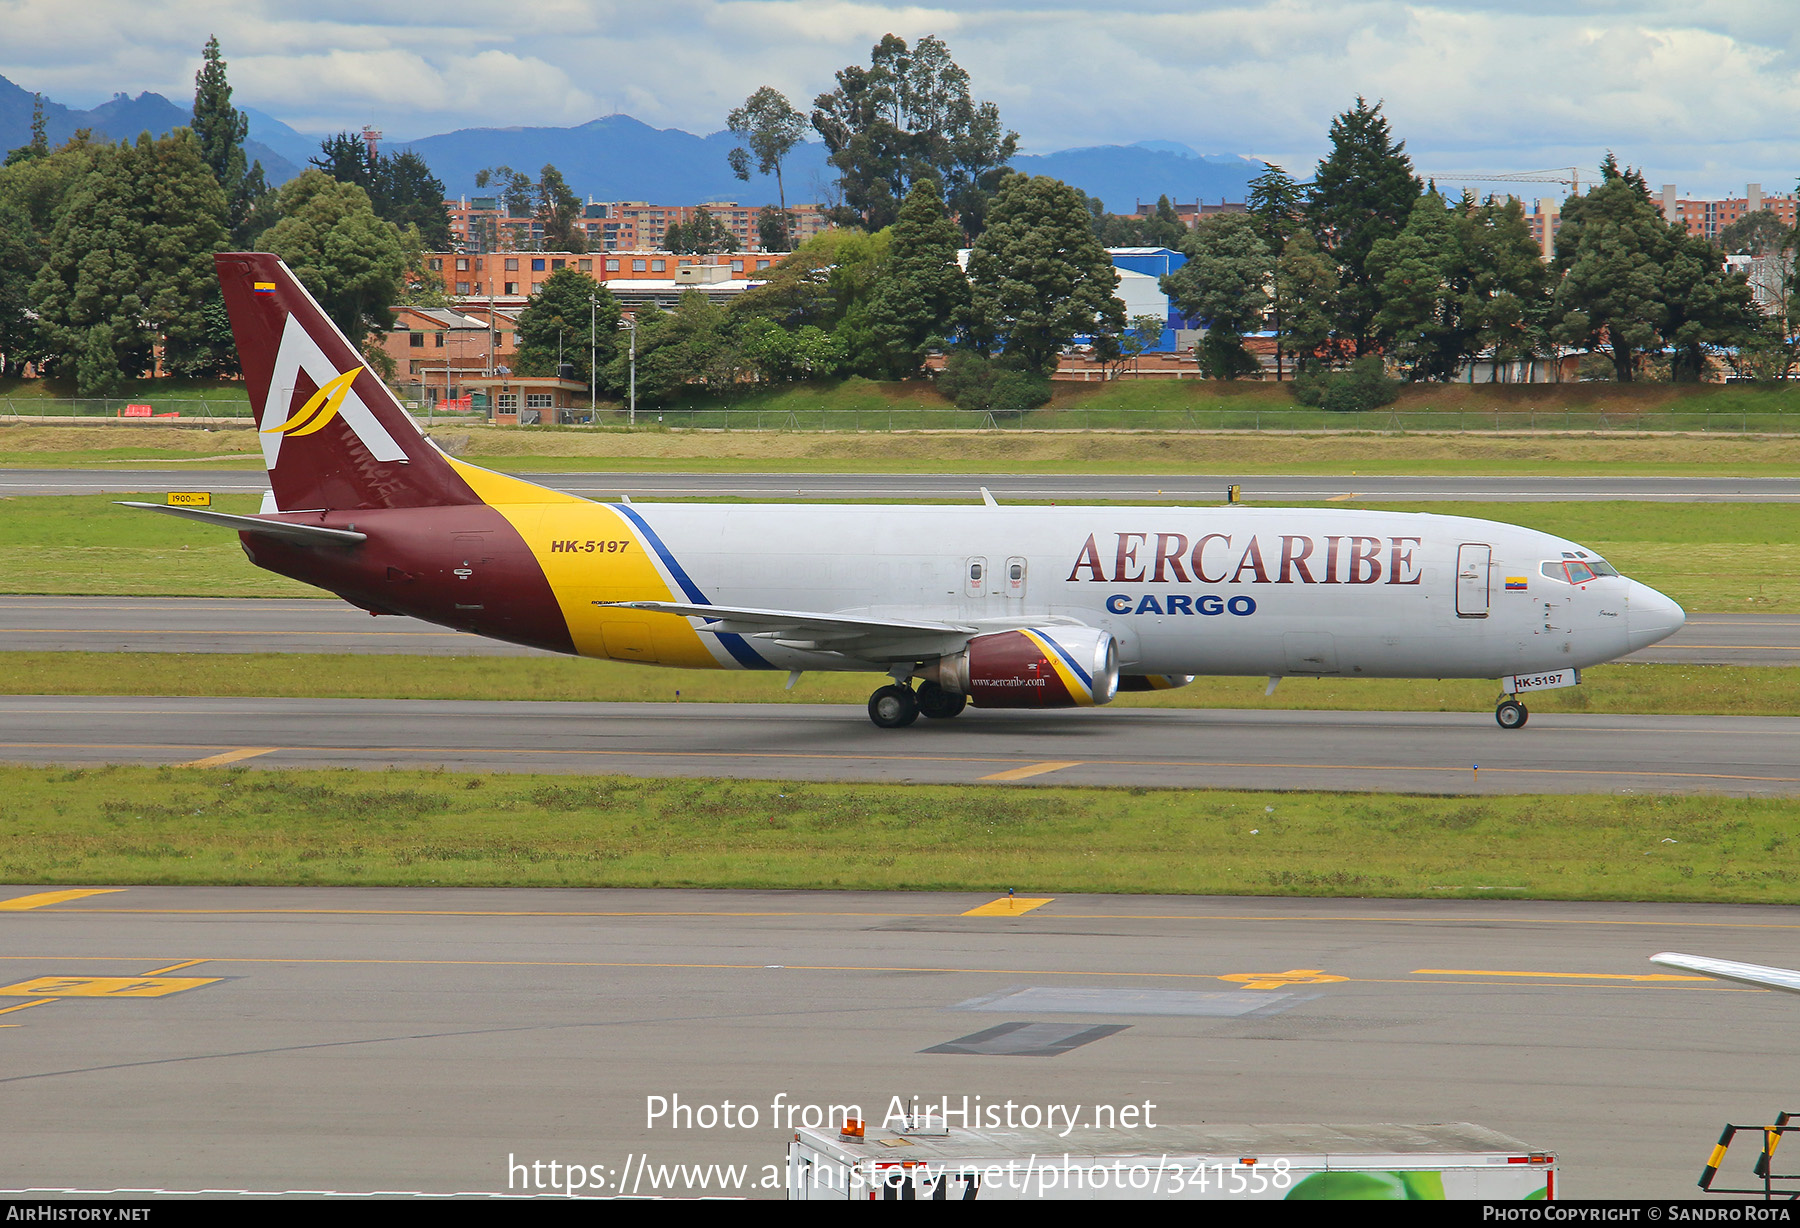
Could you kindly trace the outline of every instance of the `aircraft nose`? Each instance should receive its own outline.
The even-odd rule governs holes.
[[[1627,621],[1628,641],[1631,652],[1639,650],[1669,638],[1685,625],[1686,614],[1675,601],[1658,591],[1636,581],[1631,581],[1627,601]]]

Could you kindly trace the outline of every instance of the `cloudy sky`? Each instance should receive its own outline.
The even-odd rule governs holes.
[[[0,75],[69,105],[90,106],[117,92],[155,91],[185,102],[208,33],[220,36],[237,100],[311,132],[375,125],[400,140],[468,126],[567,125],[620,111],[660,127],[716,132],[727,111],[764,83],[784,91],[802,108],[884,33],[940,36],[973,78],[976,97],[994,100],[1028,152],[1151,139],[1181,141],[1207,153],[1251,153],[1304,173],[1321,155],[1330,118],[1360,94],[1379,100],[1421,171],[1530,171],[1562,164],[1592,168],[1607,150],[1688,194],[1733,195],[1748,181],[1791,192],[1800,169],[1800,22],[1784,0],[1117,0],[1111,5],[1055,0],[907,5],[835,0],[430,0],[0,0]]]

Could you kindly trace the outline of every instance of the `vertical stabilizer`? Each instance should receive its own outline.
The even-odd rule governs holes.
[[[482,502],[441,453],[423,435],[396,399],[278,256],[266,253],[219,253],[214,260],[250,395],[275,504],[280,511],[363,509],[468,504]]]

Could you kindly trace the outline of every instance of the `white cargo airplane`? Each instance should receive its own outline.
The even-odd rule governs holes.
[[[329,590],[375,614],[404,614],[479,634],[571,654],[665,666],[783,671],[862,671],[889,676],[867,705],[874,724],[891,729],[977,707],[1039,709],[1107,704],[1118,691],[1179,687],[1203,675],[1314,676],[1501,679],[1500,726],[1520,729],[1529,715],[1520,694],[1577,683],[1580,669],[1657,643],[1683,626],[1684,613],[1670,598],[1625,577],[1579,544],[1525,528],[1470,518],[1360,510],[1139,507],[854,506],[606,504],[552,491],[448,457],[431,444],[281,261],[270,254],[219,254],[217,268],[258,422],[272,493],[257,517],[140,504],[237,529],[252,563]]]

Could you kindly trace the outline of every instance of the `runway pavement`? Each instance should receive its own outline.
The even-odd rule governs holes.
[[[1349,474],[1288,476],[1223,473],[1200,475],[897,474],[691,473],[539,473],[519,473],[528,480],[595,499],[722,498],[769,500],[978,499],[984,486],[1000,501],[1103,502],[1121,500],[1195,504],[1224,502],[1229,485],[1239,484],[1246,502],[1556,501],[1800,502],[1800,477],[1658,477],[1495,475],[1459,477]],[[261,470],[162,469],[70,470],[0,469],[0,496],[201,491],[216,493],[259,493],[268,487]]]
[[[876,730],[858,705],[689,704],[0,696],[0,761],[24,763],[233,763],[253,767],[440,767],[477,772],[550,772],[1011,786],[1029,784],[1383,791],[1481,794],[1667,792],[1760,796],[1800,794],[1800,718],[1536,714],[1524,731],[1502,731],[1488,713],[1329,712],[1111,709],[1042,713],[970,710],[953,721],[922,721],[907,730]]]
[[[1475,1122],[1560,1156],[1560,1197],[1686,1198],[1724,1122],[1763,1123],[1790,1103],[1800,999],[1670,972],[1646,957],[1671,949],[1763,963],[1793,963],[1800,909],[1677,905],[1055,896],[998,883],[990,895],[562,890],[134,888],[103,893],[38,886],[0,887],[0,1080],[11,1125],[0,1160],[3,1190],[494,1191],[517,1193],[553,1160],[641,1194],[704,1192],[665,1164],[780,1166],[787,1130],[775,1107],[860,1106],[874,1139],[893,1103],[1066,1106],[1078,1116],[1065,1146],[1080,1155],[1096,1106],[1140,1105],[1154,1124]],[[736,1108],[736,1128],[681,1128],[649,1117],[652,1102]],[[714,1172],[706,1191],[770,1196]],[[1056,1055],[1026,1056],[1006,1038],[1027,1035]]]
[[[336,599],[299,599],[0,597],[0,651],[303,652],[444,655],[551,655],[402,617],[373,617]],[[1800,614],[1695,614],[1674,637],[1626,659],[1645,662],[1744,665],[1800,665]]]

